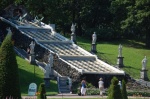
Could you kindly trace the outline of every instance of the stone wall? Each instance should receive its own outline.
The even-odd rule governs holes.
[[[32,39],[23,34],[19,33],[20,32],[15,32],[15,35],[12,35],[15,37],[13,37],[15,41],[14,45],[19,48],[24,49],[26,52],[28,48],[31,48],[29,46],[32,40],[33,41],[35,40],[33,39]],[[48,57],[50,53],[50,51],[42,47],[41,45],[37,44],[37,42],[35,42],[35,46],[34,50],[35,54],[35,59],[39,60],[37,61],[48,63]]]
[[[75,83],[80,82],[80,78],[81,74],[75,69],[73,68],[65,62],[63,61],[59,58],[58,57],[55,53],[54,58],[54,70],[55,70],[60,74],[63,76],[67,76],[71,78],[72,78],[72,82]]]

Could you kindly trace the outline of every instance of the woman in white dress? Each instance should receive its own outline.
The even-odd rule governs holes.
[[[100,78],[98,84],[100,92],[100,95],[103,96],[104,84],[103,80],[104,79]]]

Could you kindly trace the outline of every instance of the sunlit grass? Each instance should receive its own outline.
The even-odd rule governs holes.
[[[40,86],[40,83],[44,83],[44,78],[43,80],[44,74],[43,72],[38,66],[32,65],[27,61],[23,59],[18,56],[17,57],[17,61],[19,69],[20,82],[21,92],[22,95],[28,95],[28,90],[30,82],[31,83],[36,83],[38,88],[39,84]],[[57,84],[55,80],[51,80],[50,83],[50,88],[48,88],[46,89],[47,93],[47,94],[51,95],[55,95],[58,94]],[[35,69],[35,75],[34,72],[34,67]]]
[[[97,42],[97,52],[96,54],[99,58],[112,65],[115,66],[117,62],[118,50],[119,43],[120,45],[121,43],[123,47],[122,54],[124,58],[123,60],[124,64],[124,68],[121,69],[125,70],[127,74],[128,73],[133,77],[136,79],[139,79],[140,77],[140,71],[142,67],[142,66],[141,62],[145,55],[146,56],[147,56],[148,63],[147,64],[147,68],[150,72],[150,62],[149,63],[150,57],[150,50],[145,48],[145,47],[144,43],[135,41],[133,40],[120,40],[116,41],[111,40],[113,41],[101,41]],[[84,37],[77,37],[77,45],[78,45],[86,50],[90,52],[91,50],[91,41],[90,39],[86,39],[86,41]],[[150,77],[150,73],[149,71],[148,74],[149,79]]]

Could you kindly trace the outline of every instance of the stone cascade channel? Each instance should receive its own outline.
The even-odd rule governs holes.
[[[20,22],[17,20],[8,20],[1,17],[1,21],[2,20],[10,24],[14,27],[15,27],[23,34],[29,37],[30,38],[34,39],[36,43],[40,45],[44,48],[47,49],[52,52],[57,54],[61,60],[65,61],[67,63],[78,71],[84,73],[102,74],[104,73],[111,74],[117,74],[124,75],[125,72],[114,67],[106,63],[99,59],[98,59],[96,55],[94,55],[75,44],[70,40],[61,35],[53,30],[52,27],[43,23],[44,24],[43,26],[39,26],[35,24],[32,22]]]
[[[6,19],[2,17],[0,17],[1,20],[6,23],[13,27],[17,30],[23,35],[35,41],[37,45],[38,45],[44,49],[58,56],[58,59],[62,62],[63,62],[72,68],[78,74],[82,74],[80,75],[87,74],[99,74],[117,75],[125,75],[125,72],[99,59],[98,58],[96,55],[92,54],[89,52],[80,47],[76,44],[74,44],[71,40],[66,38],[58,33],[49,25],[47,25],[41,22],[42,26],[41,24],[40,26],[34,23],[35,22],[25,21],[21,22],[17,20]],[[67,75],[61,75],[64,76],[69,76]],[[60,72],[56,70],[58,73]],[[71,76],[75,73],[69,75],[71,75]],[[59,73],[62,74],[64,73]],[[75,81],[74,79],[73,81]]]

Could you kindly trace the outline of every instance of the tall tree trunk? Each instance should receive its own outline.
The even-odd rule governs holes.
[[[80,36],[82,36],[82,30],[81,26],[80,15],[79,16],[77,22],[77,27],[78,27],[77,31],[77,35]]]
[[[146,42],[145,43],[147,48],[150,48],[150,32],[149,34],[150,29],[148,29],[144,32],[146,32]]]
[[[72,8],[73,6],[72,11],[72,23],[75,23],[75,14],[76,6],[75,8],[76,4],[76,1],[74,0],[73,1]]]

